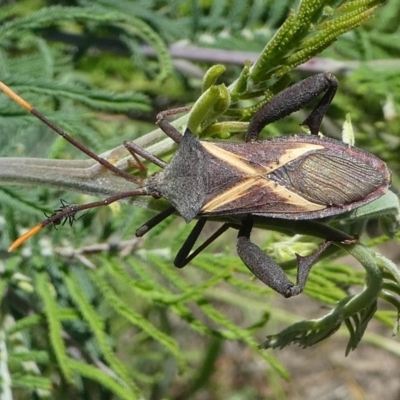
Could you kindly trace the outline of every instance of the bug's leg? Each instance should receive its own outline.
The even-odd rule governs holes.
[[[182,139],[182,134],[172,125],[169,122],[166,118],[167,116],[185,112],[189,111],[192,108],[189,106],[187,107],[182,107],[174,109],[163,111],[157,114],[156,121],[157,125],[174,141],[179,144]]]
[[[167,116],[185,112],[189,111],[192,108],[189,106],[187,107],[182,107],[164,111],[158,113],[156,118],[156,122],[161,129],[174,141],[179,144],[182,139],[182,134],[172,125],[169,122],[166,118]],[[166,167],[167,163],[157,157],[133,142],[124,141],[124,145],[130,153],[134,158],[137,164],[136,166],[142,171],[146,169],[145,167],[138,157],[138,155],[158,166],[162,168]]]
[[[195,250],[192,253],[191,251],[197,240],[201,232],[204,227],[207,220],[206,218],[200,218],[186,240],[179,251],[174,261],[174,265],[178,268],[182,268],[185,266],[210,244],[226,231],[230,226],[230,224],[225,223],[206,240]]]
[[[144,235],[153,228],[175,212],[175,208],[171,206],[161,212],[152,218],[136,230],[135,234],[137,237],[141,237]]]
[[[307,278],[312,266],[317,260],[322,253],[331,243],[327,241],[312,255],[304,257],[297,255],[298,266],[297,279],[296,285],[291,282],[287,277],[281,267],[262,251],[258,246],[251,242],[250,236],[253,225],[250,215],[243,222],[243,224],[238,233],[237,250],[239,256],[243,262],[256,277],[271,288],[285,297],[291,297],[299,294],[303,291]]]
[[[139,146],[133,142],[124,141],[124,143],[123,143],[125,147],[134,158],[137,164],[137,166],[141,171],[145,171],[147,169],[146,168],[143,164],[138,157],[138,155],[142,157],[144,159],[160,167],[160,168],[164,168],[168,164],[151,153]]]
[[[287,88],[275,96],[267,103],[259,109],[250,122],[246,136],[246,142],[256,141],[261,131],[265,126],[286,116],[304,107],[322,93],[326,92],[311,113],[302,124],[308,126],[312,134],[318,134],[322,120],[336,92],[338,85],[337,79],[331,73],[321,73],[305,79]]]

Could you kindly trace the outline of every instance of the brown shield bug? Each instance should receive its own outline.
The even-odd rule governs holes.
[[[3,84],[0,88],[12,98],[75,146],[113,172],[139,185],[136,190],[112,196],[103,200],[83,205],[66,205],[16,240],[9,249],[14,249],[45,226],[54,223],[58,224],[66,218],[72,222],[77,212],[108,204],[131,196],[152,196],[156,198],[164,198],[172,205],[140,227],[136,234],[140,236],[176,211],[188,222],[196,218],[200,219],[175,258],[175,266],[183,267],[212,241],[230,227],[238,229],[237,251],[244,264],[263,282],[285,297],[296,295],[302,291],[312,266],[331,241],[324,242],[314,254],[306,257],[298,256],[298,271],[296,284],[292,283],[277,264],[250,240],[254,216],[301,220],[322,218],[346,212],[375,200],[385,193],[390,183],[390,173],[384,162],[371,154],[337,140],[317,136],[321,122],[337,90],[337,81],[334,76],[326,73],[310,77],[288,88],[277,95],[257,112],[251,121],[244,142],[199,141],[188,128],[182,136],[160,113],[157,123],[164,132],[178,144],[178,149],[168,164],[131,142],[123,143],[137,161],[137,154],[163,169],[147,179],[139,179],[117,168],[106,160],[99,157],[49,121],[45,117]],[[264,126],[288,115],[306,105],[321,93],[325,93],[303,124],[309,127],[311,135],[289,135],[262,141],[257,140]],[[233,216],[234,223],[226,223],[197,249],[190,254],[207,218],[220,216]]]

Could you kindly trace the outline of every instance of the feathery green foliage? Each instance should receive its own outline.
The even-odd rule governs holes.
[[[70,228],[49,229],[27,243],[19,253],[7,254],[5,249],[22,230],[39,222],[45,209],[50,214],[61,196],[72,203],[84,203],[110,183],[109,194],[119,190],[121,183],[101,174],[97,179],[82,155],[4,96],[0,97],[0,148],[4,158],[0,160],[0,182],[31,186],[27,188],[0,187],[2,277],[0,284],[2,299],[2,325],[0,329],[1,397],[19,393],[38,398],[196,398],[197,391],[207,392],[217,380],[218,358],[228,341],[242,345],[271,367],[271,371],[287,378],[287,372],[272,354],[257,345],[269,334],[261,347],[283,347],[293,343],[306,347],[326,338],[343,325],[349,333],[347,352],[357,347],[372,317],[389,327],[400,314],[400,277],[396,266],[369,247],[388,240],[384,233],[396,235],[399,198],[393,193],[346,216],[336,218],[328,224],[307,222],[299,233],[290,226],[263,226],[275,232],[262,232],[265,251],[272,254],[295,280],[295,252],[303,254],[314,250],[319,241],[335,229],[362,236],[363,244],[331,246],[324,259],[313,269],[304,294],[332,308],[328,314],[318,319],[298,322],[300,318],[276,306],[272,290],[255,282],[237,257],[231,254],[236,234],[227,231],[225,240],[214,243],[182,271],[172,268],[173,257],[191,228],[172,218],[159,225],[143,239],[132,239],[136,228],[162,203],[140,200],[131,205],[114,206],[88,212]],[[198,135],[228,138],[246,130],[248,120],[260,106],[302,74],[293,69],[321,53],[326,58],[306,65],[310,72],[315,64],[322,70],[336,68],[341,86],[322,128],[327,135],[339,137],[345,114],[350,111],[358,145],[385,159],[393,172],[394,189],[399,186],[399,128],[397,110],[400,103],[397,57],[399,28],[393,18],[399,7],[396,1],[371,0],[311,0],[268,2],[235,0],[214,2],[102,0],[69,2],[70,7],[25,1],[1,7],[3,18],[0,28],[0,78],[57,124],[98,153],[114,149],[111,157],[124,166],[126,155],[117,148],[124,140],[134,140],[158,155],[170,154],[174,148],[154,126],[154,116],[149,111],[195,103],[190,115],[177,119],[177,127],[187,123]],[[263,130],[266,137],[299,131],[297,119],[283,121]],[[209,49],[205,56],[211,57],[211,50],[227,51],[224,60],[194,62],[200,51],[187,43]],[[359,261],[366,271],[357,270],[335,259],[348,252]],[[174,45],[168,53],[168,46],[184,39],[185,63],[175,54]],[[286,324],[295,320],[295,324],[272,336],[277,321]],[[390,311],[375,309],[379,297],[391,305]],[[367,239],[366,232],[377,231],[377,220],[383,228],[375,239]],[[359,294],[347,294],[350,286],[359,287]],[[232,59],[242,51],[241,67]],[[256,52],[253,65],[245,60]],[[61,165],[56,158],[72,161]],[[257,398],[254,390],[246,397]]]

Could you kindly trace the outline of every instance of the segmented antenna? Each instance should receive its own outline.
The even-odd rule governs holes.
[[[14,250],[21,245],[27,240],[39,232],[41,229],[50,224],[59,225],[64,225],[67,221],[71,226],[76,220],[75,216],[78,212],[101,206],[107,205],[122,199],[135,196],[146,196],[151,194],[145,186],[135,190],[111,196],[103,200],[81,205],[69,204],[61,199],[61,207],[53,212],[54,213],[22,235],[12,243],[8,250],[10,252]],[[74,138],[70,136],[59,127],[50,121],[42,114],[27,102],[19,96],[11,89],[0,80],[0,89],[14,101],[40,120],[50,128],[74,146],[107,169],[119,176],[137,184],[142,184],[144,180],[131,175],[115,166],[105,159],[100,157]]]
[[[57,211],[47,218],[29,230],[14,241],[11,245],[8,250],[10,252],[14,250],[24,243],[24,242],[38,233],[41,229],[50,224],[60,224],[64,220],[73,222],[77,213],[81,211],[87,210],[98,207],[108,205],[119,200],[126,198],[138,196],[147,196],[151,194],[148,189],[148,188],[144,187],[135,190],[111,196],[103,200],[85,204],[79,205],[74,204],[70,205],[61,206],[59,211]]]

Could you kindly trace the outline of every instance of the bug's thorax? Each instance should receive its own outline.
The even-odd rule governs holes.
[[[170,162],[162,171],[154,175],[147,181],[147,185],[151,193],[158,193],[176,208],[176,209],[187,222],[193,219],[199,212],[204,202],[207,186],[206,163],[204,149],[199,140],[198,141],[188,129],[183,137],[178,149]]]
[[[242,161],[244,154],[237,155],[219,146],[222,142],[200,141],[187,129],[178,148],[169,164],[159,173],[150,178],[147,185],[151,193],[158,193],[174,206],[187,223],[201,213],[206,204],[225,193],[229,197],[233,195],[229,191],[243,181],[243,175],[251,172],[254,168],[246,167]],[[230,143],[238,148],[244,148],[244,143]]]

